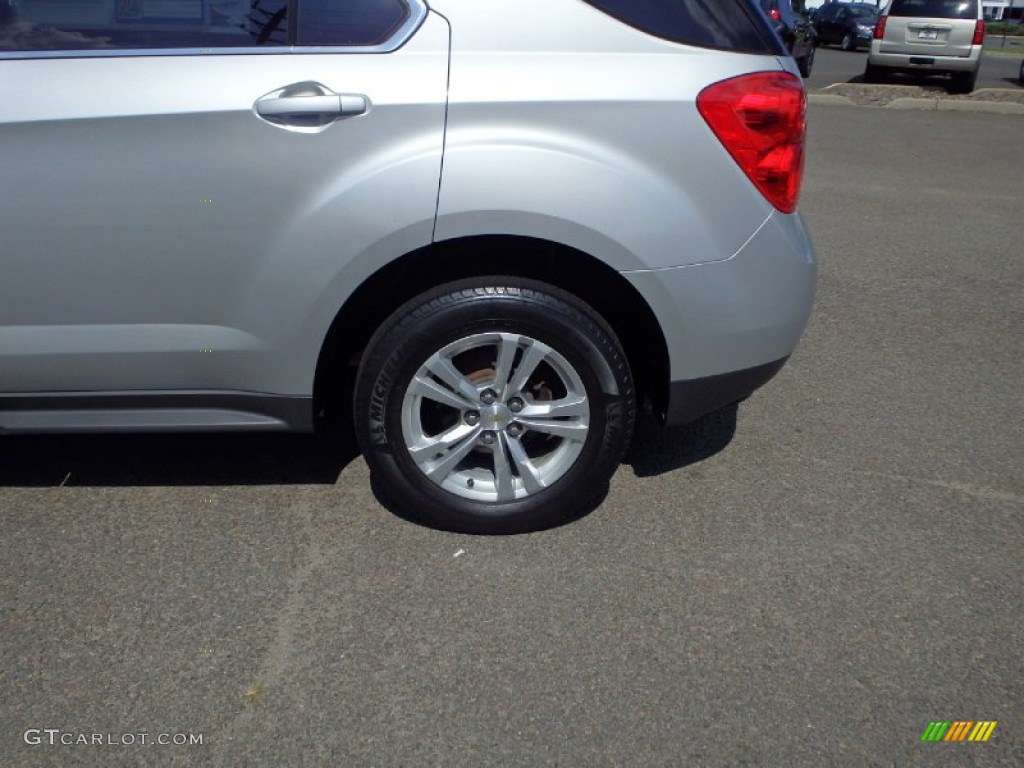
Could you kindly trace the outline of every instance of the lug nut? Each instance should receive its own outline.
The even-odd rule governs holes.
[[[510,437],[517,438],[521,436],[525,430],[523,426],[517,423],[513,422],[507,427],[506,431]]]
[[[524,401],[518,397],[514,397],[508,401],[508,405],[509,409],[513,412],[520,412],[524,407]]]
[[[480,415],[478,411],[467,411],[464,415],[464,420],[467,425],[472,426],[476,426],[480,421]]]
[[[496,437],[494,431],[484,431],[481,435],[480,440],[483,444],[488,445],[492,445],[495,441]]]
[[[498,397],[496,392],[491,389],[486,389],[481,393],[480,398],[482,402],[486,405],[490,405],[497,401]]]

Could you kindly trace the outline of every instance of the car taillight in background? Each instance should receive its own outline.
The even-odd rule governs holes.
[[[768,14],[771,20],[776,21],[781,21],[781,16],[780,11],[776,8],[772,8]]]
[[[878,18],[874,28],[873,39],[878,40],[883,39],[887,18],[886,15]]]
[[[984,21],[978,20],[976,24],[973,38],[972,45],[982,45],[984,41],[985,27]]]
[[[783,72],[764,72],[737,77],[714,84],[701,91],[697,99],[698,110],[725,148],[766,199],[782,213],[792,213],[796,208],[803,172],[806,101],[803,85],[794,75]]]

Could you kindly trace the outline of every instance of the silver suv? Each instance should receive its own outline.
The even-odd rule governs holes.
[[[879,82],[892,72],[919,74],[950,74],[953,91],[967,93],[974,90],[980,66],[984,39],[984,24],[981,0],[892,0],[876,23],[864,76],[865,82]]]
[[[473,532],[522,531],[552,525],[596,503],[630,441],[638,406],[670,424],[680,424],[745,397],[772,377],[795,347],[811,310],[817,262],[796,207],[803,166],[805,97],[796,68],[755,3],[744,0],[517,0],[227,0],[223,3],[20,0],[0,23],[0,193],[0,433],[204,430],[313,430],[333,413],[349,414],[383,501],[434,526]]]

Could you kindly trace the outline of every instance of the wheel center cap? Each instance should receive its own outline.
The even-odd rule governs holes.
[[[485,429],[492,430],[504,430],[511,420],[511,412],[505,405],[499,404],[482,407],[480,411],[481,417],[481,424]]]

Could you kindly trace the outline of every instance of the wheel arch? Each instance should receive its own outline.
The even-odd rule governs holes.
[[[565,290],[590,305],[614,330],[628,357],[640,404],[659,415],[665,414],[668,397],[669,359],[667,344],[654,312],[635,287],[608,265],[589,255],[564,244],[524,236],[478,235],[437,242],[408,253],[375,271],[352,292],[331,323],[318,357],[314,387],[314,408],[319,421],[332,416],[348,417],[359,358],[371,336],[390,314],[410,299],[432,287],[460,279],[489,275],[505,275],[542,281]]]

